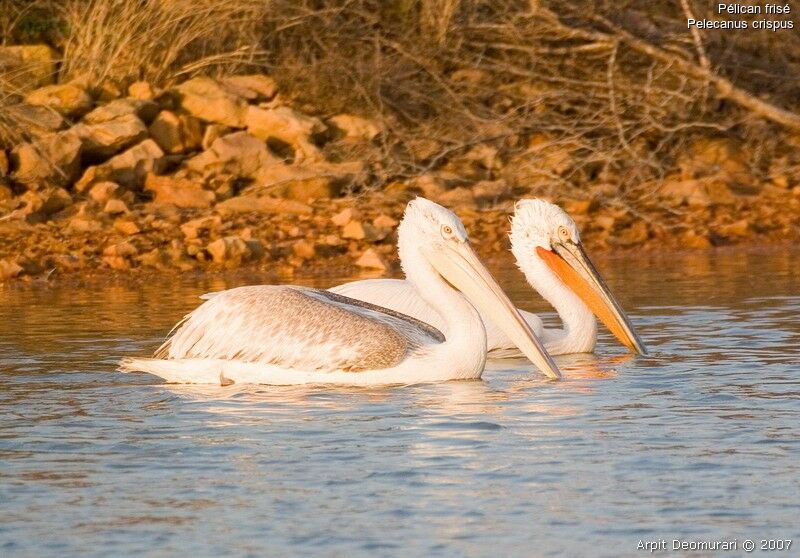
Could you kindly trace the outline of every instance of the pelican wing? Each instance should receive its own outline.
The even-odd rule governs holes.
[[[434,327],[443,331],[445,324],[444,319],[420,296],[416,288],[408,280],[394,279],[371,279],[355,281],[333,287],[328,291],[385,308],[410,316]]]
[[[445,324],[443,318],[424,300],[409,281],[396,279],[371,279],[351,282],[331,288],[330,291],[406,314],[443,331]],[[522,357],[522,353],[499,327],[481,313],[481,318],[485,325],[487,337],[487,348],[491,357],[499,358]],[[519,309],[523,318],[531,327],[536,335],[543,336],[543,325],[541,319],[535,314]]]
[[[410,355],[424,350],[426,346],[445,340],[439,331],[410,317],[326,291],[299,287],[277,286],[249,286],[218,292],[186,317],[156,353],[156,357],[172,359],[215,359],[276,365],[290,369],[312,371],[357,371],[384,369],[397,365]]]

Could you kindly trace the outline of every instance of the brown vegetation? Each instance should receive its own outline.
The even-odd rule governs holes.
[[[721,19],[707,3],[678,0],[644,5],[637,2],[502,0],[289,1],[225,0],[67,0],[63,2],[0,0],[2,44],[35,43],[38,47],[0,47],[0,182],[1,224],[7,231],[0,258],[32,272],[59,245],[74,245],[65,232],[76,219],[85,221],[87,239],[104,230],[109,242],[134,229],[149,240],[116,255],[95,248],[85,266],[139,267],[142,252],[171,252],[180,267],[216,265],[225,261],[288,261],[290,266],[336,253],[364,263],[391,260],[391,236],[370,239],[373,218],[397,218],[405,198],[416,191],[470,213],[492,247],[504,230],[503,218],[515,197],[544,196],[566,203],[584,224],[589,242],[609,246],[672,245],[701,248],[751,238],[796,238],[800,216],[800,34],[795,31],[690,31],[686,17]],[[327,223],[341,207],[361,206],[363,238],[348,238]],[[42,243],[27,260],[13,247],[11,226]],[[181,224],[211,218],[207,235],[192,239],[176,233]],[[278,230],[298,219],[315,231],[281,237]],[[147,233],[169,205],[168,234]],[[330,250],[319,240],[337,234],[347,247]],[[273,215],[274,231],[257,224],[259,211]],[[275,244],[308,236],[304,244],[274,250]],[[257,73],[271,78],[222,78]]]

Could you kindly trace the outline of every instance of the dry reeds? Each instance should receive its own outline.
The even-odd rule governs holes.
[[[254,62],[257,56],[259,39],[257,32],[266,4],[255,0],[68,0],[63,7],[63,17],[69,31],[64,47],[60,79],[64,81],[78,79],[94,84],[108,79],[118,81],[140,79],[166,86],[182,75],[223,67],[228,71],[235,71],[240,65]]]

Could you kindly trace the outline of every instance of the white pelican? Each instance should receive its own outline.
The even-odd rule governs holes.
[[[561,377],[556,366],[530,328],[471,249],[463,224],[451,211],[419,197],[408,204],[398,231],[398,250],[409,284],[419,290],[419,296],[442,316],[440,330],[402,314],[326,291],[296,286],[246,286],[205,296],[209,299],[187,316],[151,359],[134,358],[122,361],[120,370],[148,372],[175,383],[240,383],[283,384],[330,383],[353,385],[395,384],[480,378],[486,359],[486,333],[481,317],[467,298],[506,331],[527,357],[551,378]],[[464,296],[450,286],[460,289]]]
[[[544,328],[541,319],[533,313],[520,310],[521,314],[544,344],[548,352],[554,355],[592,351],[595,347],[597,328],[594,313],[624,345],[641,354],[647,354],[644,345],[634,330],[632,325],[584,250],[574,221],[558,206],[539,199],[520,200],[516,205],[510,235],[513,253],[520,268],[533,288],[556,309],[563,323],[563,328],[554,329]],[[414,317],[438,328],[443,325],[443,315],[423,299],[408,281],[393,279],[375,279],[352,282],[329,289],[333,292],[382,306]],[[490,316],[485,316],[489,357],[519,357],[521,353],[512,340],[499,329]]]

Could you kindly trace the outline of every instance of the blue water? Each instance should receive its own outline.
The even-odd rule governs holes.
[[[638,541],[682,539],[688,541],[794,539],[793,549],[776,555],[797,555],[800,548],[800,271],[795,254],[770,251],[624,257],[597,261],[651,350],[649,357],[631,357],[604,332],[596,354],[556,358],[566,377],[558,383],[545,381],[523,361],[491,363],[480,381],[369,389],[310,387],[174,387],[146,375],[124,375],[113,370],[121,356],[150,354],[176,320],[196,305],[198,293],[268,279],[256,276],[162,279],[143,285],[41,283],[0,289],[0,556],[288,556],[638,556]],[[518,304],[533,311],[546,308],[510,265],[494,268]],[[321,277],[304,283],[327,286],[337,281]]]

